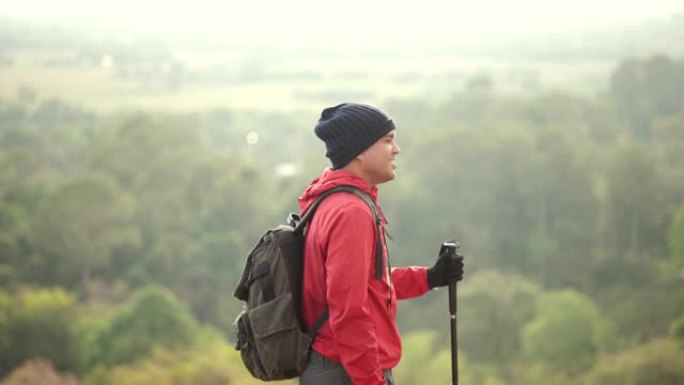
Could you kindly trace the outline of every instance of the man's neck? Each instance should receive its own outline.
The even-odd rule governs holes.
[[[353,160],[353,161],[348,164],[344,167],[341,169],[358,176],[363,179],[370,188],[372,188],[376,187],[376,184],[370,181],[369,179],[362,170],[357,162]]]

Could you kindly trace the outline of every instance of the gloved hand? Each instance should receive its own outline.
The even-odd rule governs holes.
[[[434,265],[428,269],[427,277],[429,288],[432,289],[436,287],[446,286],[452,283],[462,280],[464,271],[464,267],[463,256],[451,250],[442,247],[440,250],[440,254]]]

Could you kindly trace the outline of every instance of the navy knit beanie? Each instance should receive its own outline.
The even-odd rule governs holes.
[[[382,111],[372,106],[352,103],[344,103],[323,110],[320,118],[314,129],[316,135],[325,142],[327,151],[326,156],[331,160],[333,169],[339,169],[345,166],[357,156],[395,128],[393,121]]]

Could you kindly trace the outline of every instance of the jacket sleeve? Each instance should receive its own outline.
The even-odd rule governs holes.
[[[329,309],[329,326],[339,348],[341,362],[351,379],[354,385],[385,385],[385,380],[380,365],[374,323],[371,318],[368,292],[374,246],[375,228],[373,218],[365,206],[350,205],[337,212],[332,219],[328,234],[326,265],[326,293]]]
[[[430,290],[427,281],[427,267],[422,267],[413,266],[409,267],[395,267],[391,269],[392,281],[396,294],[398,300],[409,299],[423,295]]]

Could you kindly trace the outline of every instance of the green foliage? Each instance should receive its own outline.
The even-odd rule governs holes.
[[[101,314],[84,311],[75,326],[75,340],[78,345],[77,352],[78,350],[77,365],[74,372],[80,376],[85,375],[96,366],[101,365],[101,349],[99,337],[104,331],[107,326],[107,319]]]
[[[678,385],[684,382],[684,367],[682,363],[684,359],[684,350],[673,341],[663,340],[656,340],[650,343],[612,355],[603,357],[598,361],[596,365],[585,377],[580,385]]]
[[[101,367],[91,372],[83,381],[83,385],[114,385],[118,384],[137,385],[157,384],[164,385],[192,385],[196,384],[217,385],[227,385],[258,384],[259,380],[253,379],[249,373],[243,366],[238,352],[228,345],[218,341],[198,346],[194,348],[171,351],[163,349],[156,349],[150,358],[128,365],[122,365],[110,368]],[[297,381],[283,381],[282,385],[292,385]]]
[[[130,223],[134,212],[134,202],[127,196],[122,194],[115,182],[103,175],[84,176],[65,185],[52,194],[36,215],[33,245],[45,258],[53,262],[43,266],[39,276],[46,280],[54,280],[66,286],[72,286],[75,281],[85,286],[93,274],[100,273],[113,263],[112,259],[118,249],[136,246],[139,242],[138,230]]]
[[[520,358],[521,352],[520,329],[534,318],[536,300],[542,290],[532,283],[514,275],[507,275],[494,271],[483,271],[472,275],[464,282],[460,291],[460,307],[467,310],[463,311],[459,321],[461,347],[472,361],[482,363],[490,363],[501,367]]]
[[[430,370],[434,365],[433,359],[436,354],[434,346],[437,335],[431,331],[424,331],[420,332],[414,332],[405,336],[402,341],[403,353],[401,364],[399,368],[393,373],[396,383],[411,384],[428,383],[435,384],[448,383],[450,375],[448,367],[438,371]]]
[[[196,131],[190,129],[185,125],[162,115],[157,117],[147,114],[125,115],[109,123],[110,125],[92,139],[91,143],[92,147],[87,150],[87,163],[91,169],[106,173],[114,177],[120,186],[127,190],[131,188],[141,176],[153,167],[160,167],[170,161],[179,160],[191,160],[202,152],[203,147]],[[174,165],[166,164],[171,167]]]
[[[669,332],[678,339],[684,293],[678,273],[683,265],[684,145],[679,62],[659,57],[623,62],[613,73],[610,95],[591,99],[562,92],[542,92],[532,95],[497,95],[500,79],[453,75],[471,88],[442,101],[405,99],[385,103],[399,127],[400,156],[397,181],[382,187],[381,200],[396,242],[390,246],[393,265],[430,265],[441,241],[455,237],[463,244],[468,274],[460,287],[459,325],[464,383],[572,384],[595,362],[604,366],[605,327],[593,304],[578,292],[591,296],[618,331],[610,349],[633,347]],[[230,296],[248,250],[262,231],[296,208],[296,196],[326,163],[323,145],[310,131],[317,114],[304,111],[286,113],[227,110],[193,113],[122,113],[98,116],[58,100],[43,100],[29,89],[21,89],[18,101],[0,100],[0,290],[16,293],[24,286],[60,285],[78,292],[80,303],[43,300],[40,310],[27,310],[18,294],[0,295],[0,358],[3,370],[11,370],[40,350],[60,370],[69,370],[93,383],[252,383],[234,353],[215,348],[202,364],[197,339],[218,340],[219,335],[205,333],[206,324],[218,326],[225,337],[241,304]],[[420,372],[435,383],[448,383],[446,293],[442,291],[402,304],[399,318],[405,339],[404,360],[397,372],[398,382],[417,383]],[[121,307],[114,307],[131,292],[152,283],[164,289],[146,290]],[[286,177],[276,172],[282,163],[300,172]],[[259,143],[247,146],[245,135],[258,132]],[[59,339],[61,355],[44,342]],[[65,327],[64,309],[69,309],[73,325]],[[36,320],[54,319],[58,321],[44,327]],[[22,340],[15,331],[32,335]],[[544,293],[559,288],[573,291]],[[677,355],[666,348],[661,355]]]
[[[682,281],[677,270],[672,268],[673,264],[668,264],[659,272],[652,268],[647,268],[645,263],[640,264],[643,273],[639,279],[621,284],[616,284],[609,288],[604,289],[594,297],[601,308],[603,315],[616,327],[617,347],[625,343],[646,342],[656,336],[666,335],[673,320],[681,316],[684,305],[684,290],[682,290]]]
[[[0,369],[7,371],[17,366],[28,359],[41,357],[49,360],[60,370],[76,370],[78,365],[78,347],[74,326],[74,315],[76,311],[76,302],[72,295],[61,289],[42,289],[38,290],[24,290],[20,292],[10,301],[8,296],[0,297]]]
[[[402,361],[393,373],[396,384],[424,384],[447,385],[451,383],[452,377],[452,358],[450,348],[441,348],[437,342],[438,334],[432,331],[416,331],[404,335],[402,339],[403,352]],[[470,361],[467,356],[460,354],[459,359],[459,379],[460,383],[491,385],[502,385],[506,383],[498,376],[494,365],[485,365]]]
[[[399,212],[398,239],[431,239],[432,244],[457,234],[464,245],[478,245],[478,266],[519,271],[545,285],[586,285],[584,278],[590,267],[587,263],[571,263],[577,258],[588,258],[594,242],[593,228],[597,214],[591,168],[591,150],[582,146],[585,140],[583,115],[592,113],[585,103],[569,96],[552,94],[536,100],[520,100],[459,94],[459,98],[444,105],[437,111],[439,126],[419,136],[410,146],[412,150],[400,156],[409,165],[396,183],[402,185],[403,199],[390,203],[387,209]],[[415,263],[415,256],[425,252],[416,248],[423,242],[411,242],[397,251],[398,259],[405,263]],[[454,112],[469,106],[464,118]]]
[[[595,361],[599,353],[603,350],[606,336],[604,322],[597,308],[590,299],[577,292],[569,290],[545,293],[540,297],[535,318],[523,328],[522,335],[523,349],[526,355],[531,361],[541,363],[550,369],[572,374],[577,374],[591,367]]]
[[[650,137],[650,124],[657,117],[670,115],[677,112],[681,107],[681,102],[684,98],[684,64],[673,60],[663,54],[644,60],[631,59],[623,62],[610,78],[611,92],[623,114],[629,118],[637,135],[644,137]]]
[[[684,206],[676,211],[669,228],[668,235],[668,243],[670,255],[680,266],[684,267]]]
[[[671,337],[680,342],[684,348],[684,315],[672,322],[669,333]]]
[[[25,385],[29,384],[34,385],[77,385],[78,382],[74,376],[70,374],[60,374],[55,370],[50,361],[41,358],[26,360],[22,365],[13,370],[5,379],[0,382],[0,385]]]
[[[21,206],[0,201],[0,287],[10,287],[14,282],[19,280],[22,251],[29,233],[28,224],[29,217],[27,213]]]
[[[13,305],[13,301],[12,297],[8,294],[4,292],[0,291],[0,332],[0,353],[4,354],[8,352],[11,347],[11,342],[12,342],[8,336],[3,335],[6,331],[10,322],[10,311]]]
[[[130,301],[122,306],[113,316],[98,338],[98,345],[101,350],[101,362],[108,365],[127,364],[150,356],[157,347],[172,349],[190,346],[196,340],[199,329],[195,320],[184,304],[180,302],[169,292],[163,289],[151,287],[139,290]]]
[[[619,255],[636,258],[644,254],[662,256],[666,253],[667,207],[664,194],[665,189],[664,181],[659,171],[655,154],[644,144],[636,142],[615,147],[607,162],[606,175],[608,183],[606,209],[607,220],[603,229],[609,250]]]

